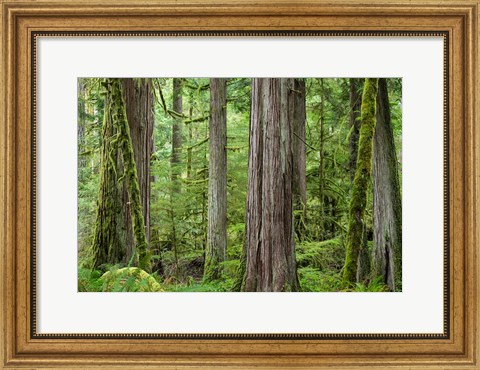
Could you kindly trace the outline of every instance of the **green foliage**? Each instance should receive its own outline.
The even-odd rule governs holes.
[[[378,277],[374,279],[374,280],[367,284],[360,283],[356,283],[356,285],[354,291],[357,292],[388,292],[389,290],[388,286],[383,283],[382,281],[382,277]]]
[[[102,291],[107,292],[161,292],[163,289],[153,275],[148,274],[147,272],[137,267],[127,267],[119,269],[115,266],[101,276],[100,279],[103,283],[102,287]]]
[[[297,245],[296,250],[296,254],[297,266],[300,268],[309,266],[319,270],[339,270],[342,268],[345,256],[345,252],[342,241],[338,238],[319,242],[307,242]]]
[[[149,247],[154,274],[130,273],[130,264],[103,265],[92,271],[84,268],[91,265],[92,255],[87,248],[93,243],[98,192],[101,182],[101,148],[106,140],[115,140],[103,134],[102,128],[105,112],[105,97],[100,79],[79,79],[78,186],[78,287],[79,291],[136,291],[148,288],[152,277],[164,291],[179,292],[220,292],[237,290],[241,284],[242,258],[245,233],[245,224],[247,183],[251,80],[247,78],[230,78],[227,82],[227,260],[221,264],[222,272],[220,279],[206,284],[202,283],[207,230],[209,134],[209,78],[183,78],[183,112],[179,115],[172,111],[172,78],[154,78],[153,82],[155,101],[154,145],[151,160],[150,236]],[[346,288],[341,284],[346,252],[349,207],[353,194],[349,170],[349,78],[306,78],[306,168],[307,196],[305,230],[301,243],[296,240],[296,257],[301,291],[341,291]],[[388,79],[393,129],[401,180],[402,79]],[[366,199],[361,205],[366,233],[367,245],[371,248],[373,228],[371,182],[366,180]],[[178,152],[178,164],[171,165],[173,124],[175,119],[182,119],[182,146]],[[348,286],[349,291],[381,291],[385,288],[378,282]],[[172,184],[172,171],[178,174],[178,184]]]
[[[330,291],[337,291],[341,289],[341,270],[343,266],[345,255],[345,250],[341,239],[337,238],[320,242],[305,242],[297,245],[296,252],[297,265],[301,291],[307,292]]]
[[[303,267],[298,269],[298,275],[302,292],[333,292],[341,290],[341,276],[340,272],[329,270],[321,271],[315,268],[311,267]]]
[[[171,292],[228,292],[231,285],[231,281],[213,281],[215,282],[185,284],[173,285],[167,286],[166,291]]]
[[[92,270],[84,268],[78,268],[78,292],[102,292],[103,283],[100,278],[101,278],[102,272],[97,270]]]

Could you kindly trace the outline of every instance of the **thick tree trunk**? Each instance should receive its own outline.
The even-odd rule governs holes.
[[[98,204],[97,218],[95,228],[93,247],[93,267],[96,268],[104,263],[118,263],[125,254],[125,235],[121,232],[123,224],[123,205],[120,201],[124,182],[126,183],[129,201],[131,204],[130,213],[136,248],[133,260],[133,265],[137,265],[146,271],[150,271],[150,263],[140,191],[132,141],[122,91],[120,79],[106,79],[105,115],[103,135],[101,181]],[[123,169],[118,166],[118,159],[120,155]]]
[[[209,158],[208,212],[208,221],[207,244],[205,254],[204,281],[211,281],[220,278],[221,274],[220,262],[225,262],[227,237],[226,229],[227,213],[227,157],[226,152],[227,136],[227,128],[226,124],[227,116],[227,88],[226,79],[222,78],[212,78],[210,81],[210,110],[209,143],[210,147]]]
[[[373,213],[374,235],[372,261],[372,277],[381,276],[384,283],[393,291],[397,290],[401,286],[402,274],[402,218],[401,195],[395,146],[390,114],[390,110],[386,79],[379,79],[377,102],[376,127],[374,139],[373,174]]]
[[[306,117],[306,92],[305,79],[294,79],[294,89],[293,136],[293,198],[294,210],[295,214],[294,221],[295,231],[299,240],[303,241],[305,235],[306,229],[305,225],[307,212],[306,203],[306,149],[305,141],[306,133],[305,125]]]
[[[294,85],[293,79],[255,78],[252,81],[252,104],[250,128],[249,169],[246,226],[246,261],[245,278],[242,287],[244,291],[299,291],[299,285],[296,272],[295,249],[293,234],[293,218],[292,175],[293,169],[292,146],[293,89]]]
[[[118,162],[119,152],[118,140],[114,140],[118,134],[118,130],[113,121],[112,116],[111,105],[112,95],[107,93],[105,97],[105,105],[102,135],[101,160],[100,167],[100,184],[97,201],[97,213],[94,227],[94,231],[92,247],[92,269],[97,269],[106,264],[114,265],[120,262],[125,256],[125,237],[123,225],[123,207],[121,195],[123,188],[123,184],[117,181],[121,174],[119,174]]]
[[[353,184],[349,213],[349,219],[346,240],[346,257],[343,275],[343,281],[346,286],[352,286],[358,279],[357,275],[359,262],[359,258],[364,239],[364,217],[367,200],[367,194],[369,182],[371,181],[372,165],[373,139],[375,131],[375,124],[376,100],[378,83],[378,79],[373,79],[367,78],[365,82],[362,99],[361,116],[361,120],[355,178]]]
[[[349,158],[350,180],[353,182],[355,176],[358,148],[359,131],[360,127],[361,109],[362,96],[361,92],[362,80],[358,78],[349,78],[350,89],[349,96],[350,104],[350,108],[349,123],[350,127],[349,142]]]
[[[181,173],[180,166],[180,159],[182,144],[182,118],[180,117],[183,113],[182,85],[183,85],[182,79],[178,78],[173,78],[173,92],[172,96],[173,100],[173,104],[172,108],[175,116],[172,128],[172,143],[171,166],[171,175],[173,190],[176,193],[180,191],[180,187],[177,180]]]
[[[125,101],[126,110],[136,165],[141,200],[145,225],[145,233],[148,242],[150,239],[150,159],[152,154],[153,146],[154,108],[153,89],[151,79],[140,79],[126,78],[122,80],[123,94]],[[125,264],[129,262],[135,249],[131,216],[131,202],[129,201],[127,188],[125,183],[123,194],[125,234],[126,242],[126,254],[124,260]]]

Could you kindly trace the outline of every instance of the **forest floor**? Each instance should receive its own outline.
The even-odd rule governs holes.
[[[170,253],[165,253],[165,258],[159,271],[149,274],[135,267],[115,266],[105,266],[103,270],[93,271],[80,267],[78,271],[78,292],[103,292],[107,291],[120,292],[227,292],[231,291],[237,274],[239,259],[230,260],[223,263],[223,274],[221,279],[208,283],[203,281],[203,269],[204,259],[202,250],[195,250],[175,261]],[[321,242],[306,242],[297,244],[297,271],[302,292],[332,292],[345,291],[340,284],[345,252],[341,239],[332,239]],[[386,287],[374,280],[367,285],[358,284],[353,291],[362,291],[379,292],[386,291]]]

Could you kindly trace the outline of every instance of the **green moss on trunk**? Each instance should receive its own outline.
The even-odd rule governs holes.
[[[378,79],[373,79],[367,78],[365,82],[362,99],[361,118],[361,122],[358,146],[358,151],[355,175],[352,192],[352,196],[349,209],[349,218],[348,229],[346,239],[346,256],[343,274],[343,282],[345,286],[351,286],[355,284],[357,273],[358,261],[363,239],[364,227],[364,217],[367,200],[368,185],[371,180],[372,164],[373,140],[375,129],[376,120],[375,116],[376,108],[376,98],[378,86]]]
[[[116,130],[111,119],[110,102],[110,96],[105,96],[105,110],[104,114],[101,155],[100,184],[97,202],[97,212],[91,251],[91,266],[92,270],[98,269],[101,265],[108,264],[114,264],[121,260],[125,252],[125,248],[121,225],[121,207],[118,203],[118,195],[120,190],[118,186],[117,165],[117,161],[118,143]]]
[[[120,79],[106,79],[105,84],[106,90],[106,103],[104,125],[104,143],[102,147],[102,155],[101,184],[99,194],[97,218],[95,229],[94,242],[92,248],[94,269],[104,262],[117,263],[121,258],[113,255],[118,248],[115,244],[120,243],[122,239],[116,232],[116,214],[121,211],[121,205],[115,204],[116,197],[112,192],[116,191],[116,187],[122,180],[126,182],[132,212],[131,216],[136,245],[135,250],[135,257],[133,263],[145,271],[149,272],[151,268],[140,193],[136,165],[134,158],[133,147],[122,92]],[[123,174],[118,174],[115,158],[121,153],[123,163]]]

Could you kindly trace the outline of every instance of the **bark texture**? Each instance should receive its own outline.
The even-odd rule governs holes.
[[[85,132],[86,118],[85,120],[86,112],[85,100],[86,88],[86,82],[83,78],[78,78],[77,83],[77,94],[78,98],[77,109],[77,141],[79,150],[78,155],[78,174],[80,179],[81,172],[80,170],[86,167],[86,162],[85,157],[80,150],[84,150],[85,140]]]
[[[307,215],[306,200],[306,147],[305,143],[306,135],[305,123],[306,119],[306,92],[305,79],[295,79],[294,84],[293,97],[294,101],[293,122],[293,135],[292,139],[293,145],[293,195],[295,231],[299,240],[303,240],[305,235],[306,229],[305,223]]]
[[[151,79],[140,79],[126,78],[121,80],[122,84],[128,123],[130,128],[130,133],[140,189],[140,194],[145,224],[145,233],[148,242],[150,239],[150,160],[152,154],[153,146],[154,106],[153,89]],[[124,260],[125,264],[129,262],[135,249],[131,217],[132,211],[128,195],[127,183],[124,183],[123,192],[124,216],[124,221],[126,244],[126,254]]]
[[[346,256],[343,274],[343,282],[345,286],[353,286],[358,279],[357,272],[360,259],[359,258],[364,239],[364,217],[367,200],[368,185],[371,180],[372,169],[373,141],[376,120],[375,116],[378,79],[366,78],[362,98],[361,117],[361,121],[355,177],[353,182],[352,195],[349,210],[349,219],[346,240]]]
[[[209,140],[210,149],[209,154],[209,174],[208,197],[208,218],[207,247],[205,253],[204,280],[209,281],[220,278],[221,274],[221,268],[220,263],[224,261],[226,257],[226,251],[227,235],[226,231],[227,213],[227,155],[226,151],[227,137],[227,128],[226,124],[227,114],[227,88],[226,79],[222,78],[212,78],[210,81],[210,107]]]
[[[180,166],[180,159],[182,144],[182,120],[183,108],[182,87],[183,83],[181,78],[173,78],[173,104],[172,109],[175,116],[172,128],[172,144],[171,167],[171,177],[174,192],[180,192],[180,187],[177,180],[181,173],[179,166]]]
[[[101,173],[101,180],[97,210],[97,216],[94,234],[93,251],[93,267],[96,268],[104,263],[118,263],[125,254],[123,219],[123,209],[124,205],[120,200],[124,181],[126,185],[131,209],[132,228],[136,246],[135,252],[132,258],[132,264],[150,272],[150,258],[145,230],[145,224],[133,148],[122,91],[122,86],[119,79],[106,79],[105,84],[106,90],[104,124],[104,142],[102,146]],[[120,156],[123,165],[121,171],[117,163]]]
[[[252,98],[250,131],[249,172],[247,202],[245,254],[245,276],[242,287],[244,291],[299,291],[299,285],[296,271],[295,252],[293,233],[293,213],[292,182],[293,164],[292,141],[293,91],[294,83],[293,79],[278,78],[253,78],[252,83]]]
[[[121,176],[117,173],[118,144],[116,138],[118,134],[117,129],[112,119],[111,105],[112,95],[107,93],[105,97],[104,107],[105,105],[102,133],[103,140],[101,150],[100,184],[97,202],[97,212],[92,245],[92,269],[97,269],[106,264],[115,264],[122,260],[125,255],[125,241],[123,223],[123,217],[121,197],[123,185],[118,183],[118,177]]]
[[[377,100],[376,127],[374,139],[373,174],[373,212],[374,234],[372,260],[372,277],[380,276],[391,291],[395,291],[401,286],[402,274],[402,219],[401,196],[397,159],[390,113],[387,84],[385,79],[379,79]]]

